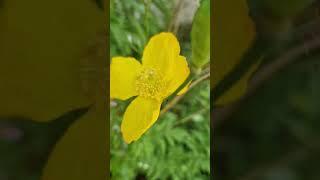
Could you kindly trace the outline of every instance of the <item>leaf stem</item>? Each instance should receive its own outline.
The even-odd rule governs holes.
[[[174,32],[172,33],[176,34],[178,29],[176,22],[182,6],[183,4],[183,0],[178,0],[177,5],[176,3],[175,9],[172,16],[168,26],[168,31],[170,32]]]
[[[191,121],[194,116],[200,114],[204,113],[210,109],[207,107],[203,107],[203,108],[193,113],[188,116],[187,116],[179,121],[175,123],[174,127],[184,124]]]
[[[170,102],[167,103],[165,107],[161,110],[160,115],[160,116],[169,110],[183,98],[185,94],[179,96],[177,96],[173,98]],[[201,76],[193,82],[191,84],[187,91],[187,92],[191,90],[194,87],[203,81],[210,78],[210,72],[207,72],[207,73]]]

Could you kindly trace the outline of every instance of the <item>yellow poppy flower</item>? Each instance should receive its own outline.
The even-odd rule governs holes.
[[[161,104],[165,98],[166,98],[176,91],[187,78],[189,75],[190,71],[185,57],[181,56],[179,43],[174,35],[170,33],[163,32],[152,37],[146,46],[143,53],[142,63],[131,57],[113,57],[110,67],[110,96],[117,99],[124,100],[134,96],[137,96],[126,109],[121,126],[121,132],[126,143],[130,143],[140,138],[142,134],[146,132],[155,122],[159,116]]]

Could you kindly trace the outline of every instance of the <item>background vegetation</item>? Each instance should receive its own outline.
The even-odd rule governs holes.
[[[242,63],[252,61],[259,62],[260,66],[255,70],[247,85],[248,91],[236,101],[222,105],[216,105],[212,115],[214,136],[213,141],[214,161],[214,179],[225,180],[315,180],[320,179],[319,167],[320,153],[320,69],[320,40],[319,2],[304,0],[281,1],[263,0],[240,1],[247,6],[250,17],[243,11],[243,17],[251,19],[256,31],[249,35],[247,30],[243,36],[240,31],[233,36],[240,36],[254,39],[247,48],[240,45],[237,49],[246,49],[239,53],[243,59],[237,63],[237,67],[249,65]],[[227,11],[232,8],[226,5],[224,11],[230,13],[229,15],[235,17],[236,11]],[[220,60],[213,57],[213,63]],[[221,33],[212,36],[222,36],[225,34]],[[230,40],[224,43],[235,43]],[[233,10],[240,6],[233,6]],[[231,20],[228,24],[234,24]],[[229,52],[235,52],[231,48]],[[238,79],[245,77],[241,75]],[[220,19],[226,18],[221,16]],[[215,2],[223,2],[218,0]]]
[[[131,100],[126,102],[112,101],[111,104],[110,132],[111,142],[110,146],[111,160],[111,179],[190,179],[194,180],[199,179],[209,179],[210,165],[210,129],[209,125],[210,111],[210,104],[209,97],[210,91],[209,80],[199,83],[193,88],[172,108],[161,116],[152,128],[137,141],[127,146],[122,139],[120,129],[120,124],[126,107]],[[192,67],[191,33],[192,19],[199,2],[193,1],[143,0],[138,1],[112,0],[110,3],[110,51],[111,57],[118,55],[125,56],[134,56],[136,59],[140,59],[145,45],[150,37],[155,34],[164,31],[170,31],[175,32],[179,40],[183,56],[187,57],[190,67]],[[202,71],[198,75],[208,74],[208,68],[202,67],[207,70]],[[170,99],[161,106],[165,107],[173,98],[168,98]]]

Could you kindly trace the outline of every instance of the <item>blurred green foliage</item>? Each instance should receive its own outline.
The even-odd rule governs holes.
[[[264,28],[258,28],[258,36],[266,32],[275,39],[287,39],[286,43],[273,42],[272,51],[267,52],[265,58],[258,71],[271,63],[282,62],[294,57],[294,61],[290,64],[283,66],[282,71],[270,72],[273,76],[269,81],[264,81],[262,85],[238,104],[234,105],[236,111],[229,111],[225,118],[218,119],[214,125],[214,178],[224,180],[316,180],[320,179],[319,167],[320,153],[320,70],[320,53],[319,40],[317,45],[313,44],[314,50],[305,48],[307,44],[318,39],[320,34],[319,27],[318,14],[320,7],[318,2],[307,7],[303,5],[310,5],[311,1],[307,0],[295,0],[286,4],[282,1],[262,0],[249,0],[252,14],[263,18],[254,19],[255,24]],[[276,11],[292,15],[290,30],[281,32],[281,34],[273,33],[275,29],[271,27],[273,23],[279,23],[278,18],[283,18],[272,15]],[[219,112],[217,107],[215,113]],[[261,8],[266,9],[261,12]]]
[[[111,140],[110,147],[111,159],[110,164],[111,178],[116,180],[121,179],[189,179],[196,180],[209,179],[210,165],[210,125],[209,127],[210,88],[209,81],[204,81],[187,93],[183,99],[168,112],[162,115],[152,127],[137,141],[129,145],[125,144],[122,138],[120,130],[120,126],[123,114],[131,99],[125,102],[115,101],[112,102],[110,122],[110,134]],[[145,45],[150,37],[155,34],[162,31],[167,31],[170,22],[174,12],[174,1],[159,0],[147,1],[136,1],[112,0],[110,6],[110,51],[111,57],[119,55],[124,56],[133,56],[140,60]],[[191,53],[191,49],[190,34],[178,34],[182,53],[190,63]],[[168,102],[164,102],[163,107]]]
[[[214,147],[215,145],[215,164],[220,164],[215,166],[215,179],[229,180],[240,179],[252,173],[257,173],[250,179],[269,180],[316,180],[320,178],[318,167],[320,147],[320,120],[320,85],[319,54],[308,57],[303,57],[300,62],[292,65],[286,70],[282,72],[273,78],[260,89],[256,94],[245,101],[235,114],[224,122],[215,128]]]
[[[111,113],[111,168],[112,178],[117,179],[134,179],[139,173],[146,176],[151,179],[164,179],[168,178],[177,179],[209,179],[210,159],[210,148],[209,143],[210,139],[209,118],[209,86],[207,83],[195,88],[185,97],[183,101],[174,108],[173,111],[167,113],[160,117],[155,125],[140,139],[136,142],[127,146],[122,139],[120,129],[121,117],[124,113],[127,103],[118,104],[116,108],[112,108]]]
[[[141,59],[138,57],[143,50],[144,46],[147,42],[150,36],[157,33],[161,30],[165,30],[171,17],[174,1],[160,0],[139,0],[135,1],[117,0],[110,0],[110,53],[111,57],[116,55],[129,56],[133,56],[139,59]]]

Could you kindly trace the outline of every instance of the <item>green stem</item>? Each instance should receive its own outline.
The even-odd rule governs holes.
[[[194,116],[197,115],[202,114],[208,111],[210,109],[207,107],[205,107],[193,113],[188,116],[187,116],[179,121],[177,122],[176,123],[174,126],[175,127],[189,122],[192,121]]]
[[[148,18],[150,10],[150,8],[151,0],[144,0],[145,11],[144,18],[144,24],[146,31],[147,36],[149,36],[149,23]]]
[[[161,110],[160,115],[161,115],[168,111],[169,110],[183,98],[185,94],[179,96],[175,96],[172,100],[167,103],[165,107]],[[191,84],[187,91],[187,92],[191,90],[194,87],[203,81],[210,78],[210,72],[207,73],[203,75],[198,78],[193,82]],[[189,81],[187,80],[186,79],[186,83],[184,83],[181,87],[180,85],[180,89],[179,87],[178,90],[183,88]],[[178,92],[180,91],[175,91]],[[175,92],[174,94],[176,94]]]

